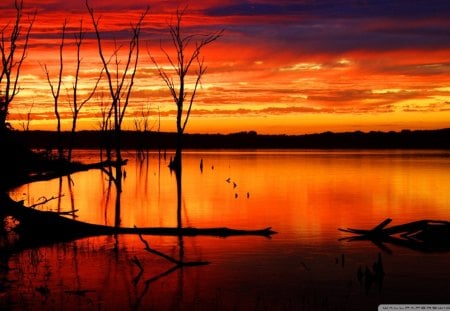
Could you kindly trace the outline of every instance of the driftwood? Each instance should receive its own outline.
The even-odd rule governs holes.
[[[413,249],[425,252],[441,252],[450,251],[450,222],[439,220],[421,220],[393,226],[386,228],[392,221],[389,217],[371,230],[347,228],[345,229],[339,228],[338,230],[356,235],[340,239],[342,240],[353,241],[364,240],[370,240],[386,252],[391,252],[383,243],[388,243]]]
[[[0,195],[0,216],[11,216],[18,220],[20,224],[14,230],[21,235],[28,235],[35,240],[47,241],[49,243],[60,241],[69,241],[84,237],[93,236],[123,234],[159,235],[172,236],[208,236],[225,237],[241,235],[251,235],[269,237],[277,232],[272,231],[270,227],[256,230],[249,230],[235,229],[223,227],[204,228],[184,227],[148,227],[144,228],[118,227],[87,223],[61,216],[60,213],[48,211],[41,211],[24,206],[22,201],[17,202],[4,193]]]
[[[58,167],[53,170],[49,170],[26,177],[28,178],[23,182],[29,183],[39,181],[45,181],[54,179],[59,177],[69,175],[78,172],[86,171],[94,169],[99,169],[103,170],[106,167],[115,166],[119,164],[115,161],[106,160],[101,162],[91,163],[86,164],[74,162],[72,163],[67,163]],[[127,160],[125,159],[118,165],[127,165]]]
[[[2,176],[3,180],[0,180],[0,191],[20,186],[26,184],[34,182],[51,180],[62,176],[66,176],[78,172],[87,171],[93,169],[103,169],[106,167],[121,165],[126,165],[127,160],[124,160],[119,163],[116,161],[112,161],[108,160],[94,163],[89,163],[87,164],[75,162],[67,162],[63,160],[55,160],[53,161],[49,160],[40,165],[43,166],[36,168],[31,171],[24,171],[19,174],[17,174]]]

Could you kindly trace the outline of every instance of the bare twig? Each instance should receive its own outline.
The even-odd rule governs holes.
[[[37,201],[42,200],[41,202],[33,204],[33,205],[28,206],[28,207],[33,209],[37,207],[38,206],[45,204],[53,200],[58,199],[64,196],[65,195],[61,195],[57,196],[53,196],[49,198],[47,198],[43,196],[38,199],[39,200]]]
[[[82,62],[81,53],[81,48],[85,35],[83,28],[83,20],[80,20],[79,32],[75,35],[76,55],[76,67],[74,81],[72,88],[73,92],[72,97],[72,125],[70,138],[70,142],[68,150],[68,161],[71,161],[73,145],[74,145],[75,135],[77,124],[78,116],[81,110],[87,102],[89,102],[95,93],[101,80],[103,74],[104,68],[101,69],[98,77],[93,87],[86,97],[86,98],[79,102],[78,93],[78,87],[80,76],[81,60]]]
[[[173,101],[177,107],[176,127],[177,129],[177,148],[174,162],[170,163],[179,169],[181,161],[182,137],[188,123],[193,105],[201,79],[205,73],[207,68],[204,64],[204,59],[200,58],[201,52],[204,47],[220,38],[223,34],[223,30],[207,34],[191,34],[185,35],[182,30],[182,21],[186,8],[177,10],[174,24],[169,25],[169,32],[172,44],[176,51],[175,55],[170,55],[164,47],[160,43],[160,48],[172,69],[173,75],[162,68],[154,57],[148,53],[160,76],[168,88]],[[187,89],[187,78],[190,74],[195,75],[195,84],[190,94]],[[191,68],[195,61],[199,67],[194,74],[191,73],[193,68]],[[186,100],[188,104],[187,109],[185,105]]]
[[[24,31],[22,30],[23,8],[23,0],[19,1],[15,0],[14,4],[16,12],[16,17],[12,25],[10,34],[5,34],[10,26],[9,23],[2,28],[0,32],[0,49],[2,68],[0,75],[0,130],[6,129],[7,125],[8,125],[6,121],[10,104],[21,89],[18,84],[22,65],[27,56],[28,47],[30,35],[36,16],[36,11],[29,16],[28,17],[28,25]],[[18,43],[22,40],[21,44]]]
[[[86,7],[91,18],[95,33],[99,54],[108,83],[109,94],[111,98],[111,112],[113,117],[116,148],[116,156],[120,160],[120,143],[121,129],[124,116],[129,103],[131,93],[137,69],[139,57],[139,49],[141,26],[149,10],[148,8],[143,12],[135,25],[131,26],[132,30],[132,35],[128,47],[128,52],[125,61],[125,65],[120,68],[120,60],[118,54],[121,46],[115,45],[115,49],[109,59],[107,60],[103,49],[102,40],[99,27],[100,17],[96,18],[93,8],[89,6],[89,1],[86,0]],[[115,61],[112,66],[110,62],[113,58]]]

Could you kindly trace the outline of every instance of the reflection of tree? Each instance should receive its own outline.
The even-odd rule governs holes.
[[[76,217],[75,212],[76,214],[75,202],[75,198],[73,189],[74,183],[72,178],[71,175],[67,175],[67,183],[69,192],[70,204],[71,209],[70,211],[72,215],[72,218],[75,219]]]
[[[184,283],[184,274],[183,269],[186,267],[196,267],[210,264],[206,261],[185,261],[184,238],[182,216],[182,178],[181,162],[180,165],[175,171],[177,190],[177,205],[176,209],[177,227],[178,233],[177,237],[178,245],[178,258],[173,257],[166,254],[151,247],[149,243],[143,238],[142,234],[138,234],[140,239],[144,245],[147,252],[160,257],[173,264],[173,266],[159,274],[156,275],[144,281],[144,287],[135,304],[133,309],[137,309],[140,305],[143,299],[149,290],[151,284],[170,275],[174,272],[179,271],[178,282],[177,299],[174,299],[174,304],[180,305],[182,298]],[[136,286],[140,280],[144,272],[144,268],[138,258],[134,257],[132,261],[140,270],[138,274],[133,281],[134,286]],[[160,156],[158,161],[161,161]]]
[[[49,199],[46,199],[45,202],[55,199],[57,200],[57,212],[61,215],[71,215],[73,219],[76,219],[76,212],[78,211],[75,207],[75,198],[73,189],[74,185],[74,182],[70,174],[66,175],[67,181],[67,188],[69,193],[70,207],[71,207],[70,211],[63,211],[62,208],[62,198],[63,198],[65,194],[63,192],[63,180],[64,176],[60,176],[58,179],[58,195],[57,197],[53,197]],[[44,204],[40,202],[39,205],[40,205]]]
[[[144,281],[144,287],[141,293],[138,297],[135,306],[136,309],[141,303],[143,298],[147,293],[149,289],[151,284],[171,274],[176,271],[180,272],[179,276],[178,291],[179,295],[176,296],[181,300],[183,289],[183,268],[188,267],[194,267],[207,265],[210,263],[206,261],[185,261],[184,256],[184,251],[183,236],[181,235],[178,236],[179,259],[175,258],[157,250],[151,247],[147,241],[139,233],[139,238],[145,246],[146,251],[152,254],[160,257],[173,264],[173,266],[165,271],[150,278]],[[136,257],[131,261],[139,267],[140,271],[136,278],[133,280],[133,284],[136,286],[140,279],[143,273],[144,269],[142,265]]]
[[[105,207],[107,207],[110,198],[111,190],[112,185],[114,185],[116,195],[115,200],[115,214],[114,227],[120,227],[121,200],[122,184],[122,168],[123,164],[116,162],[114,166],[109,166],[105,168],[102,168],[102,170],[108,177],[108,183],[107,190],[106,203]],[[113,174],[115,170],[116,174]],[[105,221],[106,224],[106,218]]]

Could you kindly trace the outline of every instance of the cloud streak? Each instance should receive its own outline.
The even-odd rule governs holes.
[[[433,118],[450,122],[449,104],[450,98],[450,45],[450,2],[442,0],[381,1],[375,0],[358,1],[354,0],[331,1],[288,0],[224,1],[212,0],[190,3],[184,23],[186,32],[200,34],[225,29],[224,37],[205,50],[204,56],[208,69],[193,110],[193,116],[204,118],[219,116],[257,116],[262,129],[271,117],[298,116],[299,120],[306,114],[317,116],[317,124],[323,124],[323,116],[349,115],[347,120],[371,114],[397,117],[413,129],[417,120],[410,116],[416,113],[430,114],[429,127],[433,126]],[[86,38],[82,53],[83,60],[82,67],[83,89],[88,89],[100,65],[91,26],[83,1],[41,0],[25,0],[26,9],[38,11],[22,82],[22,91],[10,116],[22,114],[27,111],[32,97],[36,118],[51,119],[51,112],[42,111],[51,107],[51,97],[40,65],[46,64],[54,71],[62,21],[67,18],[69,22],[66,53],[66,80],[70,81],[73,58],[73,36],[81,19],[85,20]],[[180,1],[91,0],[90,4],[101,18],[100,29],[107,54],[114,52],[114,42],[125,45],[130,35],[130,26],[150,3],[150,11],[142,29],[142,48],[135,89],[130,107],[130,118],[138,115],[143,103],[150,103],[154,112],[168,118],[173,117],[173,104],[149,57],[149,53],[166,66],[160,44],[171,52],[167,28]],[[5,25],[14,17],[10,2],[1,2],[0,7],[4,13],[0,18],[1,25]],[[93,101],[84,117],[94,118],[98,101]],[[377,129],[384,124],[371,117],[371,127]],[[299,127],[298,132],[305,131]]]

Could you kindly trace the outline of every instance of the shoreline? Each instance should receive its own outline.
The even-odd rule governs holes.
[[[450,128],[433,130],[405,130],[398,132],[382,132],[378,131],[364,132],[359,131],[351,132],[327,132],[315,134],[293,135],[276,135],[258,134],[254,131],[228,134],[184,134],[183,148],[188,149],[450,149]],[[121,145],[124,150],[140,149],[145,150],[174,149],[176,145],[176,133],[123,131],[121,138]],[[53,131],[11,131],[13,138],[34,149],[56,149],[57,133]],[[80,131],[75,133],[75,140],[73,148],[82,149],[98,149],[107,142],[113,143],[112,133],[103,133],[99,131]],[[70,139],[70,132],[61,132],[62,145],[67,146]]]

